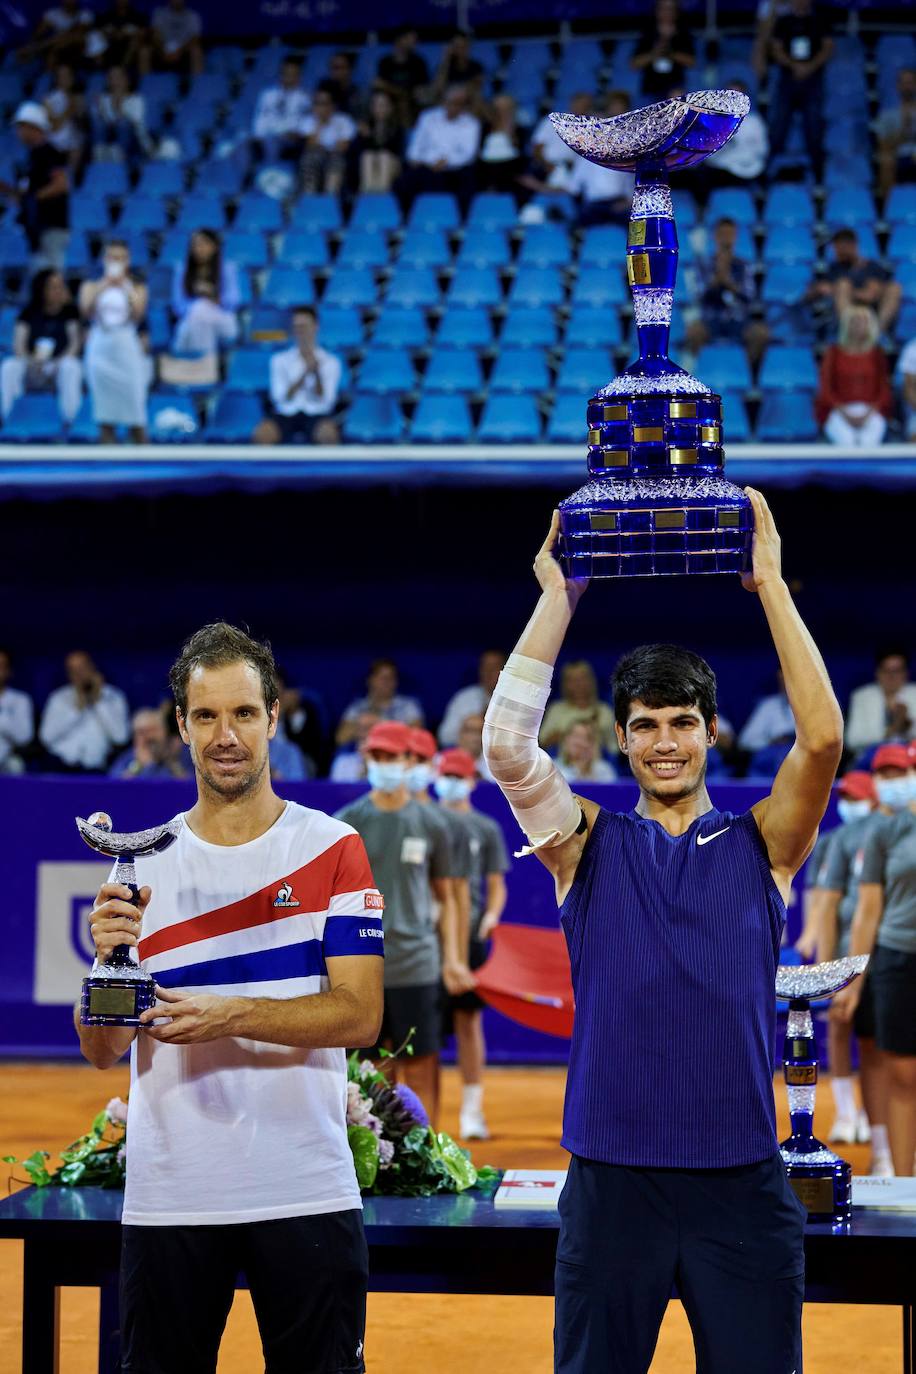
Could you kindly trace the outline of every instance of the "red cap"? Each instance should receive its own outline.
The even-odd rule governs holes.
[[[422,759],[432,759],[437,753],[438,745],[432,733],[424,729],[415,727],[408,730],[409,738],[409,752]]]
[[[468,751],[458,748],[452,748],[444,751],[439,757],[438,772],[440,776],[448,775],[469,778],[474,777],[477,771],[476,761]]]
[[[907,747],[911,762],[911,767],[916,767],[916,739],[910,741]]]
[[[367,736],[363,748],[368,751],[379,750],[399,755],[411,752],[411,730],[403,723],[392,721],[380,721],[374,725]]]
[[[839,794],[843,797],[852,800],[865,800],[872,801],[876,799],[873,779],[870,773],[862,771],[850,771],[839,780],[838,785]]]
[[[872,758],[871,771],[874,772],[886,768],[897,768],[906,771],[913,767],[913,760],[908,746],[901,744],[886,744],[879,747]]]

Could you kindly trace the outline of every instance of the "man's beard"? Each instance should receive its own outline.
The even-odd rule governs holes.
[[[266,754],[259,766],[253,762],[251,767],[231,777],[224,777],[211,773],[205,766],[207,760],[199,758],[192,750],[192,760],[198,779],[208,791],[225,800],[234,800],[242,797],[253,790],[259,784],[268,765],[268,758]]]

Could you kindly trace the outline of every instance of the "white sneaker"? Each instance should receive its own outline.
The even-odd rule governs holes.
[[[857,1116],[856,1123],[856,1143],[864,1144],[870,1142],[871,1138],[871,1133],[870,1124],[867,1116],[864,1111],[860,1111]]]
[[[486,1140],[491,1137],[485,1120],[481,1112],[464,1111],[460,1113],[459,1132],[460,1137],[465,1140]]]
[[[855,1119],[835,1118],[828,1137],[828,1143],[852,1144],[856,1143],[857,1135],[857,1123]]]
[[[869,1176],[880,1178],[890,1178],[895,1176],[892,1160],[889,1155],[879,1155],[872,1158],[869,1170]]]

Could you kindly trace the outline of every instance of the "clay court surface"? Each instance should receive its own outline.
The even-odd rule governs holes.
[[[366,1353],[368,1374],[399,1374],[432,1369],[445,1374],[551,1374],[552,1302],[542,1298],[370,1294]],[[94,1114],[112,1096],[127,1094],[127,1068],[102,1074],[82,1064],[24,1064],[0,1065],[0,1154],[26,1155],[38,1146],[58,1150],[86,1129]],[[558,1144],[565,1073],[562,1069],[509,1069],[488,1071],[487,1110],[494,1139],[473,1149],[474,1160],[504,1167],[565,1168],[566,1157]],[[897,1374],[901,1366],[900,1341],[901,1319],[899,1308],[810,1305],[805,1312],[805,1374]],[[96,1374],[97,1295],[88,1290],[67,1290],[63,1296],[62,1374]],[[0,1240],[0,1372],[20,1374],[21,1245]],[[264,1368],[248,1294],[239,1292],[231,1313],[218,1366],[219,1374],[256,1374]],[[680,1305],[673,1302],[666,1316],[651,1374],[690,1374],[694,1367],[691,1336]],[[459,1085],[454,1070],[446,1070],[442,1128],[456,1132]],[[820,1135],[829,1129],[831,1110],[829,1085],[822,1081],[815,1129]],[[866,1167],[866,1149],[854,1146],[843,1150],[857,1173]],[[780,1135],[788,1133],[782,1087],[777,1084]]]

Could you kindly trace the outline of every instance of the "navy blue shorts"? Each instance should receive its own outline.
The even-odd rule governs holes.
[[[779,1154],[753,1165],[711,1170],[643,1169],[610,1165],[573,1157],[559,1205],[561,1219],[556,1271],[555,1374],[647,1374],[664,1314],[675,1284],[694,1336],[698,1374],[802,1374],[801,1317],[804,1287],[804,1233],[806,1213],[789,1186]]]

